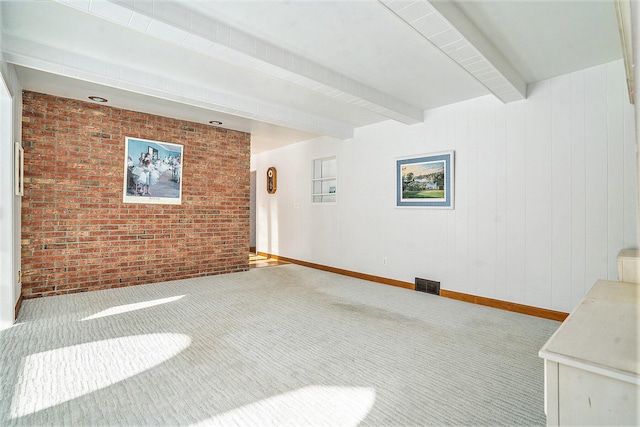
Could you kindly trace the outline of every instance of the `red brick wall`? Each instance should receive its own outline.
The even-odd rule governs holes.
[[[25,192],[22,202],[22,293],[25,298],[73,293],[247,270],[249,245],[250,134],[240,132],[31,92],[23,92],[23,142],[25,153]],[[128,204],[122,203],[125,136],[184,144],[182,205]]]

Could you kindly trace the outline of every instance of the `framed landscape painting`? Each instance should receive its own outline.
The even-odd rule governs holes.
[[[183,146],[179,144],[126,137],[125,140],[124,161],[123,196],[123,203],[162,204],[181,204],[182,188],[182,170],[184,165]]]
[[[454,209],[454,151],[447,152],[437,153],[396,160],[396,172],[397,188],[396,207],[417,207]]]

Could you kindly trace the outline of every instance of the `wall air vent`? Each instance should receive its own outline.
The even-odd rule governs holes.
[[[440,295],[440,282],[415,277],[415,290],[418,291],[436,295]]]

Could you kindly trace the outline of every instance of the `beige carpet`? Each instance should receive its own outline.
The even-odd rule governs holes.
[[[543,425],[543,365],[536,353],[559,325],[559,323],[332,274],[295,265],[288,265],[233,274],[25,301],[17,325],[0,333],[1,425],[199,425],[294,426]]]

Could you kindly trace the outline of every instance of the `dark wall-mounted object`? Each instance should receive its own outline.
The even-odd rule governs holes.
[[[277,172],[275,167],[269,167],[267,171],[267,179],[266,181],[267,191],[269,194],[273,194],[276,192],[277,188]]]

